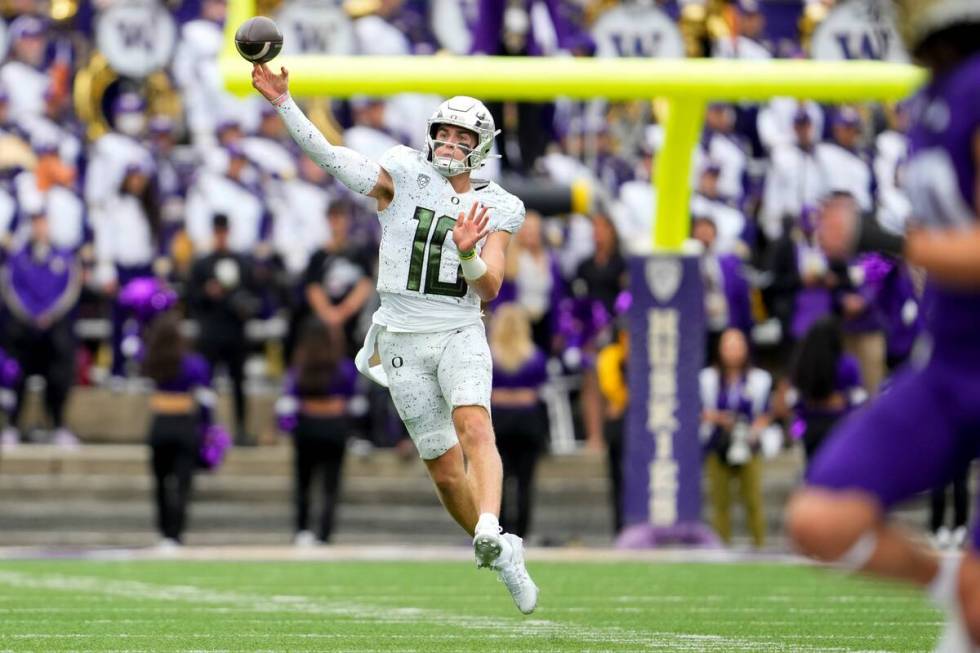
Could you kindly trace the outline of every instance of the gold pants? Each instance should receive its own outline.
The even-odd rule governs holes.
[[[737,466],[728,465],[722,461],[716,453],[712,452],[708,455],[705,465],[705,469],[708,480],[712,527],[726,544],[731,543],[731,521],[730,517],[732,481],[738,479],[741,498],[746,510],[747,522],[754,544],[758,548],[763,547],[766,530],[761,488],[762,462],[759,455],[753,455],[746,464]]]
[[[863,386],[870,396],[874,396],[885,376],[886,360],[886,339],[882,332],[847,333],[844,336],[844,350],[852,355],[858,360]]]

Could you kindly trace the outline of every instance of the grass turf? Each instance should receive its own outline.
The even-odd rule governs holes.
[[[534,563],[532,553],[531,572],[542,589],[538,611],[529,617],[519,615],[505,589],[491,573],[462,563],[384,562],[369,563],[132,561],[112,562],[65,560],[8,561],[0,563],[0,652],[263,651],[425,652],[631,652],[654,651],[755,652],[930,651],[938,635],[942,618],[917,593],[894,586],[861,581],[806,567],[752,564]]]

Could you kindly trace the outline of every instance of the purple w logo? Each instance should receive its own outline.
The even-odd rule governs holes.
[[[119,34],[122,41],[127,49],[140,47],[145,50],[150,51],[154,50],[154,41],[151,26],[145,23],[128,23],[120,21],[116,25]]]
[[[320,26],[316,25],[305,25],[297,22],[294,26],[299,43],[299,50],[302,52],[325,52],[329,51],[330,39],[332,29],[324,29]]]

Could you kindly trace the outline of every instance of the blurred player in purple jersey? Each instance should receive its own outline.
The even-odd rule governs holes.
[[[875,403],[845,419],[821,450],[808,470],[808,486],[790,501],[787,519],[789,533],[796,546],[807,555],[851,569],[919,584],[947,615],[947,624],[936,652],[980,652],[980,529],[974,528],[970,549],[962,556],[937,557],[885,521],[885,513],[898,502],[950,480],[962,463],[976,457],[980,438],[980,152],[980,3],[975,0],[902,0],[897,2],[903,35],[915,58],[930,69],[930,80],[913,102],[907,187],[914,208],[912,225],[903,239],[882,233],[872,219],[858,219],[857,210],[827,212],[819,228],[822,246],[830,257],[845,258],[857,251],[877,250],[901,256],[927,271],[925,347],[912,356],[912,364]]]

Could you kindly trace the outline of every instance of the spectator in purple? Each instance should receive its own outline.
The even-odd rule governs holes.
[[[503,465],[503,490],[500,522],[505,532],[512,532],[523,538],[529,532],[534,489],[534,477],[539,455],[546,448],[548,439],[548,423],[540,392],[547,379],[546,356],[531,340],[531,326],[524,309],[514,304],[505,304],[498,307],[491,318],[489,341],[494,364],[491,403],[494,430]]]
[[[712,526],[726,544],[731,543],[731,484],[737,479],[746,514],[746,520],[756,549],[763,546],[766,532],[762,490],[761,440],[763,432],[770,424],[769,400],[773,381],[768,372],[751,365],[747,338],[742,331],[730,327],[718,339],[718,352],[713,358],[718,362],[700,371],[699,382],[702,406],[701,437],[706,453],[705,465],[712,512]]]
[[[57,143],[45,141],[34,142],[34,150],[37,157],[37,164],[32,171],[21,172],[14,180],[18,203],[24,215],[43,211],[48,218],[50,239],[54,246],[79,254],[85,244],[91,243],[92,235],[86,206],[76,190],[76,169],[64,163],[58,154]]]
[[[558,305],[565,289],[556,254],[545,245],[542,229],[542,216],[534,211],[528,211],[522,229],[516,234],[508,252],[502,287],[496,303],[514,302],[523,308],[530,322],[533,342],[541,351],[551,354],[555,348],[556,323],[558,318]]]
[[[863,389],[857,359],[843,351],[843,338],[839,320],[833,317],[824,317],[813,323],[797,347],[792,374],[792,389],[789,403],[795,406],[795,418],[791,430],[793,436],[802,440],[808,465],[811,461],[835,424],[855,407],[866,400],[867,394]]]
[[[16,403],[10,420],[16,425],[23,405],[26,376],[37,374],[45,379],[45,403],[54,431],[53,442],[64,447],[77,447],[78,439],[64,424],[64,410],[74,375],[75,342],[73,312],[78,300],[82,277],[79,264],[72,253],[56,248],[51,242],[47,216],[42,212],[31,216],[29,240],[10,257],[3,268],[0,286],[9,315],[6,326],[12,353],[24,371],[16,386]]]
[[[349,403],[354,395],[357,372],[352,360],[344,354],[343,334],[337,327],[310,320],[303,327],[293,360],[293,365],[286,378],[283,396],[275,403],[279,429],[292,434],[294,453],[294,475],[295,545],[304,547],[327,543],[333,530],[347,440],[351,430]],[[322,474],[321,510],[314,534],[310,518],[310,493],[314,478],[318,472]]]
[[[203,357],[190,351],[180,329],[180,316],[175,312],[166,312],[156,317],[148,330],[145,357],[143,361],[143,374],[154,382],[155,388],[150,400],[151,418],[148,441],[151,451],[151,469],[153,473],[157,528],[161,537],[159,549],[168,550],[181,545],[187,522],[187,510],[192,488],[193,474],[199,462],[202,435],[211,425],[215,396],[211,386],[210,367]]]
[[[882,257],[885,267],[884,276],[878,283],[879,287],[875,297],[876,310],[880,313],[886,339],[886,365],[888,372],[894,372],[909,359],[916,341],[923,329],[923,313],[920,296],[915,287],[909,267],[905,262],[889,257]]]
[[[20,442],[20,433],[13,419],[12,414],[17,399],[15,391],[16,386],[22,375],[22,371],[20,365],[16,359],[0,348],[0,409],[6,418],[6,424],[0,432],[0,450],[16,447]]]
[[[744,194],[748,161],[748,144],[742,141],[742,137],[734,132],[736,113],[732,105],[721,103],[711,103],[706,110],[705,126],[700,143],[699,152],[705,165],[712,162],[719,165],[719,177],[717,183],[717,192],[721,199],[735,206],[740,206]]]
[[[855,108],[845,106],[839,108],[833,116],[831,127],[831,140],[816,145],[815,154],[828,188],[835,191],[846,191],[852,195],[862,212],[871,212],[874,207],[873,192],[875,185],[874,175],[870,160],[863,146],[862,132],[863,128],[862,118]]]
[[[875,395],[885,375],[886,342],[881,313],[877,308],[876,298],[881,289],[881,283],[890,265],[878,255],[863,255],[851,263],[836,294],[835,303],[841,315],[845,349],[858,360],[864,385],[869,395]],[[824,212],[837,209],[827,206]]]
[[[813,212],[807,212],[802,216],[798,227],[782,235],[772,248],[770,268],[772,273],[772,281],[767,290],[771,312],[781,321],[783,340],[788,343],[797,341],[803,337],[815,321],[833,312],[834,306],[834,294],[846,274],[846,269],[839,265],[832,265],[815,242],[815,230],[818,216]],[[833,195],[819,208],[821,212],[836,201]],[[842,197],[846,200],[850,196],[845,193]]]
[[[159,197],[152,172],[146,165],[130,164],[127,168],[118,192],[108,197],[103,209],[95,213],[96,278],[106,295],[112,299],[112,376],[126,377],[125,358],[122,347],[127,312],[119,302],[118,291],[134,278],[153,276],[153,265],[160,253],[159,240],[161,225]]]
[[[29,15],[22,15],[12,21],[8,30],[11,46],[11,57],[0,69],[0,84],[9,90],[12,111],[17,115],[30,114],[41,114],[44,109],[44,95],[51,83],[51,78],[44,66],[47,61],[47,53],[48,43],[45,24],[40,17]]]
[[[701,243],[704,249],[701,258],[701,271],[704,290],[705,311],[708,335],[708,360],[713,361],[718,349],[718,342],[723,332],[730,328],[736,328],[747,336],[753,324],[750,306],[749,287],[744,275],[742,262],[736,255],[729,253],[718,253],[714,247],[717,236],[717,229],[713,220],[703,215],[694,215],[692,222],[692,237]]]
[[[571,288],[574,299],[588,298],[599,304],[607,317],[616,314],[615,303],[620,294],[627,286],[627,273],[626,262],[622,254],[614,224],[607,215],[599,213],[592,218],[594,243],[595,247],[593,254],[579,265]],[[601,400],[596,373],[591,364],[584,366],[581,398],[586,444],[590,449],[599,450],[603,449]],[[595,356],[599,343],[586,343],[585,357],[588,362]]]
[[[170,253],[172,240],[183,227],[185,200],[192,176],[197,173],[195,164],[178,155],[177,146],[178,137],[174,120],[167,116],[157,114],[149,122],[149,146],[153,156],[154,184],[158,190],[160,205],[159,209],[160,221],[159,227],[160,251],[164,253]]]

